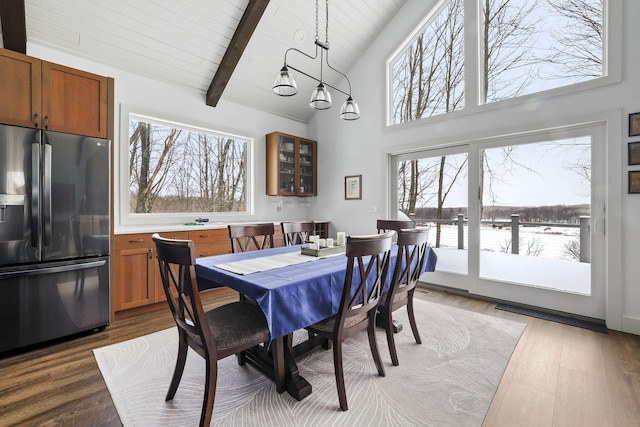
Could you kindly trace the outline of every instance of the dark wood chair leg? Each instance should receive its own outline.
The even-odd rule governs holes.
[[[184,337],[183,339],[182,333],[180,333],[179,340],[179,345],[175,368],[165,400],[169,401],[173,399],[177,391],[184,369],[188,350],[188,346]]]
[[[411,294],[408,301],[407,306],[407,310],[411,328],[415,339],[418,344],[422,344],[420,335],[418,330],[417,325],[414,314],[413,298],[413,294]]]
[[[391,359],[394,366],[399,366],[399,362],[396,349],[393,329],[388,326],[384,329],[386,333],[388,346]],[[389,310],[384,310],[381,317],[385,317],[386,319],[387,325],[392,325],[392,314]]]
[[[214,403],[215,397],[217,378],[217,360],[212,363],[207,358],[206,363],[206,380],[204,394],[203,404],[199,426],[202,427],[207,427],[210,425]]]
[[[348,410],[343,368],[342,351],[342,344],[341,340],[336,340],[333,344],[334,367],[338,394],[341,409],[344,411]]]
[[[379,375],[384,377],[386,374],[383,366],[381,360],[377,344],[375,333],[375,318],[370,318],[367,330],[369,341],[370,346],[373,358]]]

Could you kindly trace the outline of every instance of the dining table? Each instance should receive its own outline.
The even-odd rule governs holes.
[[[292,347],[292,333],[338,313],[346,273],[347,259],[344,251],[334,250],[332,254],[325,256],[304,255],[302,249],[304,244],[198,258],[195,267],[198,284],[201,291],[209,288],[226,286],[236,291],[245,298],[256,303],[264,313],[272,340],[246,353],[246,360],[274,380],[278,393],[287,392],[299,401],[311,393],[312,387],[299,373],[296,360],[322,344],[327,349],[327,344],[311,339]],[[435,252],[428,246],[423,268],[424,272],[434,271],[437,259]],[[388,288],[396,261],[397,247],[394,243],[392,247],[386,285]]]

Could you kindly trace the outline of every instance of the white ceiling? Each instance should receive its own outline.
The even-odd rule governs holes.
[[[27,42],[43,45],[148,77],[206,92],[247,5],[247,0],[25,0]],[[282,66],[286,48],[295,47],[311,55],[315,53],[315,2],[311,0],[271,0],[223,94],[223,99],[308,123],[314,112],[308,105],[310,95],[317,82],[296,73],[299,92],[295,97],[278,97],[272,91],[273,80]],[[346,74],[381,30],[406,0],[334,0],[329,3],[329,22],[330,64]],[[319,60],[312,61],[300,55],[290,55],[286,58],[290,64],[319,77]],[[346,91],[347,87],[338,74],[324,71],[324,81]],[[320,0],[320,40],[325,41],[325,2]],[[367,82],[351,81],[353,98],[357,101],[359,92],[364,90]],[[339,109],[345,98],[341,93],[332,93],[335,109]]]

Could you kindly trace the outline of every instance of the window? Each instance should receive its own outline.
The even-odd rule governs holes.
[[[396,124],[463,109],[467,106],[485,104],[576,84],[606,76],[604,12],[605,0],[442,0],[433,10],[415,36],[411,37],[389,60],[391,109],[389,123]],[[464,30],[477,27],[477,37],[467,37],[464,41]],[[465,75],[475,79],[472,85],[464,81]],[[468,93],[467,88],[478,88],[479,94]],[[469,16],[465,16],[464,11],[476,11]]]
[[[248,162],[252,139],[130,112],[122,116],[128,120],[128,148],[126,155],[127,170],[120,173],[121,179],[126,178],[128,200],[121,196],[121,212],[123,217],[133,218],[137,216],[147,218],[156,217],[156,221],[162,217],[173,218],[182,216],[192,220],[199,216],[208,216],[235,213],[249,213],[250,195]],[[124,219],[123,223],[134,222]]]
[[[393,88],[393,123],[395,124],[457,110],[464,108],[464,53],[463,38],[464,34],[463,7],[463,0],[453,0],[445,3],[443,8],[429,23],[425,29],[392,64]]]

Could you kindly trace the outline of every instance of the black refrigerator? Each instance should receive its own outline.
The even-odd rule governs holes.
[[[0,125],[0,353],[107,326],[110,320],[109,253],[110,222],[109,218],[110,150],[108,140],[20,127]]]

